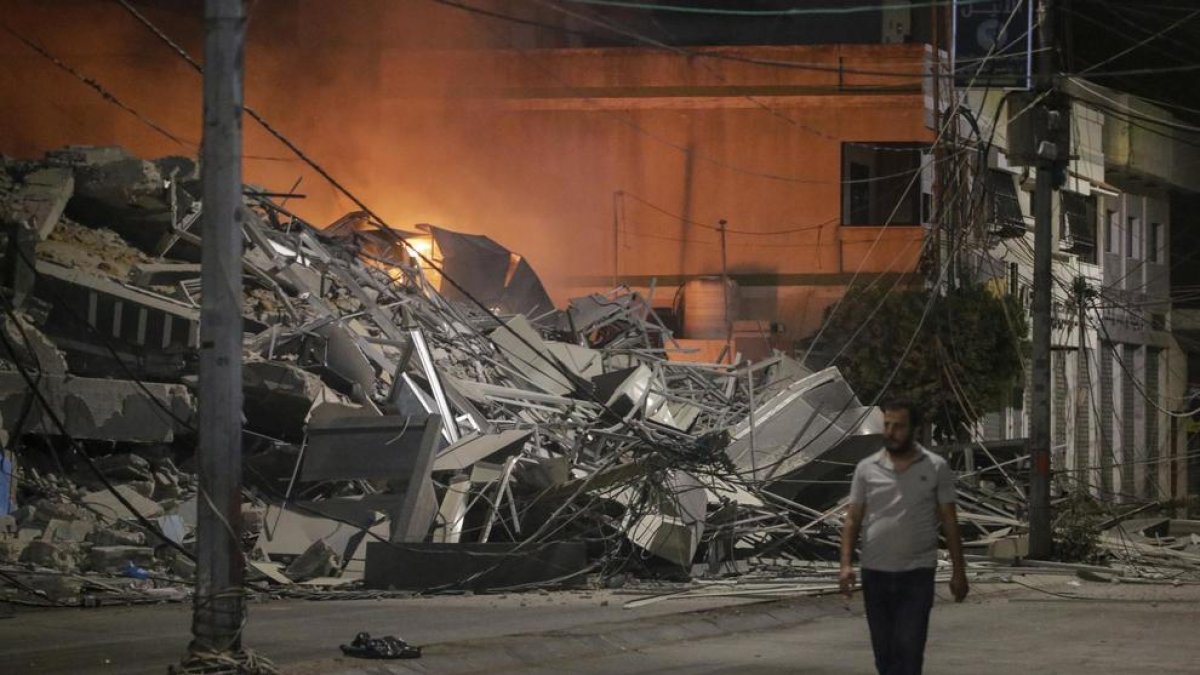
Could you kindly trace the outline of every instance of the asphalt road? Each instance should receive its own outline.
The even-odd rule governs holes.
[[[942,601],[935,607],[926,657],[925,675],[998,674],[1119,675],[1200,673],[1200,643],[1195,638],[1200,621],[1200,585],[1177,588],[1088,584],[1076,588],[1059,579],[1030,584],[1046,590],[1084,596],[1089,599],[1068,599],[1012,585],[978,587],[975,598],[962,605]],[[866,623],[859,603],[852,603],[845,612],[787,628],[719,636],[703,640],[672,644],[574,663],[566,671],[560,663],[519,671],[542,675],[562,673],[609,674],[765,675],[770,674],[874,674]]]
[[[245,644],[272,658],[285,672],[326,673],[371,666],[371,672],[588,674],[615,673],[761,674],[776,673],[869,674],[874,671],[861,602],[833,598],[801,599],[721,610],[739,616],[741,623],[705,619],[691,611],[736,603],[720,599],[659,602],[636,610],[621,609],[627,595],[578,592],[346,602],[279,601],[252,605]],[[934,611],[925,672],[931,675],[971,673],[1164,674],[1200,672],[1200,647],[1193,637],[1200,622],[1200,585],[1154,586],[1077,582],[1061,577],[1017,577],[1018,583],[977,583],[970,599],[962,605],[939,601]],[[189,607],[177,605],[118,609],[27,611],[0,622],[0,673],[158,673],[179,659],[189,639]],[[336,659],[338,643],[349,641],[358,630],[393,634],[430,647],[423,660],[391,664]],[[492,649],[519,653],[522,666],[501,666]],[[624,649],[630,632],[655,636],[636,649]],[[585,657],[564,647],[582,640],[596,649]],[[777,619],[756,624],[754,616],[774,613]],[[782,625],[778,616],[808,616]],[[453,657],[474,651],[474,660]]]
[[[660,603],[629,611],[621,607],[631,596],[600,592],[562,592],[545,595],[537,592],[505,595],[449,596],[383,600],[325,601],[284,600],[250,604],[244,644],[281,666],[341,655],[337,645],[351,642],[357,632],[366,631],[376,635],[393,634],[415,644],[471,641],[514,634],[543,632],[744,603],[728,599]],[[190,638],[190,604],[115,608],[34,610],[18,610],[17,617],[0,620],[0,673],[74,674],[107,673],[161,675],[184,655]]]

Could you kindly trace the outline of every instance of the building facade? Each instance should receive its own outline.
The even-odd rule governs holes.
[[[1173,196],[1200,191],[1200,155],[1179,131],[1180,124],[1167,111],[1088,82],[1072,80],[1063,86],[1071,98],[1071,161],[1065,183],[1055,197],[1051,382],[1052,454],[1060,491],[1086,493],[1109,500],[1182,500],[1188,493],[1187,431],[1183,417],[1189,397],[1188,350],[1173,334],[1171,272],[1173,260],[1181,265],[1190,252],[1172,250],[1173,230],[1190,230],[1198,226],[1196,213],[1172,210]],[[1017,296],[1028,311],[1032,279],[1033,229],[1031,198],[1037,169],[1011,165],[1007,122],[1014,105],[993,94],[989,100],[977,95],[972,102],[987,126],[999,124],[986,175],[992,208],[988,214],[988,255],[1002,264],[987,267],[999,287]],[[1008,409],[987,414],[978,431],[981,440],[1021,439],[1028,434],[1028,383]]]

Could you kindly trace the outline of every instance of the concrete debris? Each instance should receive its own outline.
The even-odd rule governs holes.
[[[161,505],[143,496],[128,485],[117,485],[114,491],[101,490],[87,494],[80,499],[81,503],[101,519],[107,522],[113,522],[136,519],[135,515],[122,503],[121,499],[129,503],[142,517],[153,518],[163,515],[163,509]]]
[[[813,371],[785,354],[760,350],[752,363],[734,352],[701,363],[676,340],[646,296],[623,287],[573,300],[557,311],[527,261],[489,238],[425,226],[442,261],[441,272],[428,270],[401,241],[422,233],[386,231],[364,214],[350,214],[326,229],[314,227],[262,193],[246,191],[244,223],[244,442],[246,494],[240,535],[256,579],[287,589],[317,589],[361,583],[374,588],[470,588],[577,583],[586,569],[616,575],[689,577],[695,565],[732,570],[762,559],[804,561],[836,559],[837,521],[853,464],[880,448],[881,414],[859,398],[836,368]],[[0,165],[1,282],[21,312],[0,322],[0,428],[12,440],[16,535],[0,535],[0,558],[56,569],[114,574],[130,564],[158,575],[190,578],[195,569],[174,547],[194,546],[196,418],[201,214],[195,162],[183,157],[144,161],[115,148],[70,147],[33,162]],[[974,466],[961,487],[963,516],[980,552],[1021,551],[997,542],[1023,534],[1021,497],[1010,474],[1021,460],[1000,456],[995,466]],[[1172,560],[1190,556],[1191,539],[1178,537]],[[1159,557],[1159,540],[1133,542]]]
[[[329,576],[337,567],[338,559],[336,552],[323,540],[316,540],[301,555],[295,558],[282,572],[286,577],[294,582],[300,582],[319,577]]]
[[[37,380],[40,396],[31,392],[25,378],[17,371],[0,372],[0,423],[10,435],[28,432],[50,435],[63,435],[55,420],[63,422],[66,436],[81,439],[142,443],[171,442],[195,415],[195,400],[184,385],[77,377],[66,375],[43,375]]]
[[[58,224],[74,191],[75,183],[72,171],[59,167],[46,167],[29,172],[10,185],[0,216],[0,220],[20,224],[31,229],[44,241]]]
[[[35,566],[70,573],[75,571],[77,567],[75,545],[65,544],[39,540],[28,542],[20,557],[20,562],[31,564]]]
[[[154,565],[154,549],[146,546],[93,546],[89,552],[90,565],[92,570],[107,572],[116,572],[130,563],[142,567],[150,567]]]

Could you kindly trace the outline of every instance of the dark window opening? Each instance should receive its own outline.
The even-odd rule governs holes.
[[[921,175],[923,152],[928,146],[902,143],[843,143],[842,189],[842,221],[844,225],[859,225],[874,226],[897,225],[909,226],[922,224],[923,193]]]
[[[1165,257],[1160,249],[1163,243],[1161,223],[1151,223],[1147,231],[1147,258],[1150,262],[1157,263],[1165,262]]]
[[[1117,212],[1113,210],[1107,210],[1106,223],[1106,242],[1105,249],[1106,253],[1119,253],[1119,230],[1118,226],[1119,222]]]
[[[987,172],[987,186],[991,201],[990,222],[990,231],[994,234],[1004,237],[1011,237],[1022,236],[1026,230],[1026,226],[1015,185],[1014,176],[1006,172],[992,169]]]
[[[1126,242],[1126,247],[1125,256],[1131,258],[1141,258],[1141,222],[1139,218],[1131,216],[1127,219]]]
[[[1096,262],[1096,224],[1097,212],[1095,198],[1068,192],[1061,192],[1060,249],[1075,254],[1083,261],[1091,263]]]

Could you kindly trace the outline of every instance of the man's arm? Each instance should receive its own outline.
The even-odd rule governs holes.
[[[939,514],[953,569],[950,585],[950,589],[956,602],[961,602],[967,595],[969,591],[969,585],[967,580],[960,528],[958,523],[956,505],[952,503],[939,504]]]
[[[840,568],[839,583],[840,589],[845,595],[850,596],[856,581],[856,576],[852,565],[853,551],[858,540],[864,511],[864,504],[860,503],[848,503],[841,535],[840,550]]]

